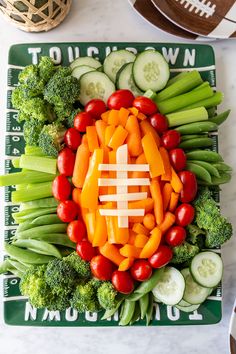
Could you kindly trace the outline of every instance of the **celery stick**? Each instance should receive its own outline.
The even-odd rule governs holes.
[[[26,155],[41,156],[45,156],[45,155],[41,149],[41,148],[37,146],[33,146],[27,145],[25,147],[25,153]]]
[[[169,114],[166,115],[169,125],[169,127],[172,127],[190,123],[201,121],[208,120],[208,115],[207,110],[203,107],[193,109],[184,111],[176,112]]]
[[[178,74],[172,77],[167,83],[166,87],[167,87],[173,84],[181,79],[189,73],[190,72],[184,71],[182,72],[181,72]]]
[[[153,90],[149,89],[144,93],[143,97],[144,96],[151,99],[151,100],[155,101],[156,99],[157,94],[153,91]]]
[[[164,114],[170,113],[175,111],[180,110],[199,101],[201,101],[209,97],[213,96],[213,91],[211,87],[205,87],[205,88],[197,90],[198,91],[191,91],[175,97],[173,97],[164,101],[158,103],[158,108],[161,113]]]
[[[51,182],[37,183],[33,185],[29,185],[26,189],[24,189],[17,191],[13,191],[12,194],[12,202],[15,203],[25,202],[33,200],[35,200],[52,196],[52,182],[50,181]]]
[[[0,186],[6,186],[22,184],[33,183],[47,182],[52,181],[55,177],[56,176],[48,173],[32,171],[26,170],[28,171],[23,171],[4,175],[0,176]]]
[[[21,155],[20,160],[20,168],[24,168],[42,172],[53,174],[55,175],[57,171],[57,159],[53,158],[44,157],[38,156],[25,155]]]
[[[21,203],[20,208],[21,212],[23,210],[30,209],[34,209],[46,208],[57,207],[59,203],[54,197],[50,197],[48,198],[44,198],[37,200],[27,202],[23,203]]]
[[[189,105],[184,107],[182,110],[186,110],[194,108],[203,107],[207,108],[207,109],[218,105],[222,102],[223,98],[223,93],[221,92],[215,92],[213,95],[213,96],[203,99],[201,101],[193,103]]]
[[[198,71],[194,70],[194,71],[189,72],[171,85],[167,87],[157,94],[155,100],[157,104],[161,102],[174,97],[185,93],[191,90],[195,87],[199,85],[203,82],[201,77]]]
[[[19,168],[20,166],[19,167],[20,159],[21,158],[15,158],[13,159],[12,160],[12,164],[14,168]]]
[[[206,81],[204,82],[198,86],[193,89],[192,91],[196,91],[203,88],[211,86],[210,85],[208,81]]]

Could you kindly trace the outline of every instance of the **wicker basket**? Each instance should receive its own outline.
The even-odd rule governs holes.
[[[59,25],[64,19],[68,13],[71,6],[72,0],[8,0],[0,0],[0,9],[6,19],[12,23],[20,29],[24,31],[31,32],[36,32],[47,31]]]

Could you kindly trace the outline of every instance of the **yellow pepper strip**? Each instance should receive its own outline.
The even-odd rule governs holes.
[[[116,153],[115,151],[111,151],[108,153],[109,159],[109,164],[116,164]],[[108,186],[108,194],[116,194],[116,187],[114,186]],[[109,171],[109,177],[112,178],[116,178],[116,172],[114,171]]]
[[[149,164],[150,168],[150,174],[152,178],[158,177],[159,176],[165,173],[163,161],[161,155],[154,139],[151,133],[147,133],[142,139],[142,144],[145,156],[148,164]]]
[[[95,231],[93,239],[93,244],[92,242],[93,247],[103,246],[107,241],[107,230],[105,217],[101,215],[99,210],[97,210],[96,213],[96,222]]]
[[[115,110],[113,109],[111,110],[110,111],[110,112],[108,116],[108,123],[109,125],[113,125],[118,126],[119,124],[119,110]]]
[[[139,112],[137,108],[135,107],[130,107],[132,108],[128,108],[128,109],[132,115],[137,116],[138,116]]]
[[[151,235],[149,239],[142,250],[139,258],[148,258],[152,256],[155,253],[159,246],[161,241],[162,235],[160,228],[156,227],[152,230],[152,231]]]
[[[107,111],[101,114],[101,119],[106,123],[108,123],[108,117],[110,113],[110,111]]]
[[[107,147],[113,134],[116,128],[115,125],[110,125],[106,127],[105,134],[105,144]]]
[[[108,242],[111,244],[116,243],[116,234],[115,221],[115,217],[113,216],[105,216],[106,225],[108,237]]]
[[[95,211],[89,211],[85,216],[85,222],[87,231],[88,239],[90,243],[93,243],[94,233],[95,233],[96,219],[96,215]]]
[[[173,168],[172,169],[172,177],[170,183],[174,191],[174,192],[179,193],[182,191],[183,187],[183,185],[180,179]]]
[[[139,126],[139,123],[136,116],[132,115],[130,115],[127,121],[125,128],[128,132],[127,140],[126,140],[128,145],[128,149],[130,156],[139,156],[143,151],[142,145],[141,142],[141,134]]]
[[[87,138],[89,150],[90,152],[94,152],[95,149],[99,148],[99,144],[98,139],[96,128],[95,126],[87,126],[86,129]]]
[[[106,242],[103,246],[99,247],[99,250],[102,255],[110,260],[114,263],[119,266],[121,263],[125,258],[120,254],[119,250],[115,245],[111,244],[108,242]]]
[[[127,122],[128,117],[130,113],[128,109],[122,107],[119,111],[119,125],[122,125],[124,128]]]
[[[135,223],[133,226],[132,230],[137,234],[143,234],[147,236],[149,235],[149,231],[145,226],[140,223]]]
[[[138,248],[143,248],[148,241],[149,239],[149,237],[143,234],[137,234],[135,239],[134,246]]]
[[[125,245],[121,248],[120,249],[120,254],[125,257],[130,258],[139,258],[141,250],[141,249],[134,246],[134,245],[127,244]]]
[[[127,137],[128,133],[121,125],[119,125],[114,132],[109,142],[108,146],[114,150],[117,150],[124,142]]]
[[[126,271],[133,265],[134,259],[135,258],[125,258],[120,264],[118,270],[121,271]]]

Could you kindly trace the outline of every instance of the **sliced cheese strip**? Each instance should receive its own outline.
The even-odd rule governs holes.
[[[144,216],[145,212],[145,210],[143,209],[100,209],[100,214],[104,216]]]
[[[125,186],[123,185],[130,186],[141,186],[150,185],[150,180],[147,178],[143,178],[121,179],[103,178],[99,178],[98,181],[98,185],[101,186]]]
[[[147,198],[147,192],[142,192],[138,193],[133,193],[119,194],[103,195],[99,197],[99,198],[101,202],[118,201],[130,201],[143,200]]]
[[[125,145],[121,146],[117,149],[116,156],[116,160],[117,166],[119,166],[123,164],[127,165],[128,163],[128,147],[126,143]],[[121,228],[128,228],[129,224],[128,216],[118,216],[118,227]],[[123,184],[121,185],[117,185],[116,190],[117,194],[124,194],[128,193],[128,186]],[[128,209],[128,201],[126,200],[122,200],[117,202],[117,208],[118,210],[122,209],[123,210]],[[128,177],[128,173],[127,171],[117,170],[116,178],[121,180],[123,179],[127,179]]]
[[[98,171],[134,171],[147,172],[150,170],[149,165],[150,164],[100,164],[98,169],[100,170]]]

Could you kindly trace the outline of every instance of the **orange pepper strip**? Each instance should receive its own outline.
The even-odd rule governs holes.
[[[107,147],[113,134],[116,128],[115,125],[110,125],[106,127],[105,134],[105,144]]]
[[[95,123],[95,125],[96,129],[99,142],[101,146],[105,146],[105,132],[107,125],[103,120],[97,120]]]
[[[168,208],[171,197],[171,193],[173,192],[172,185],[171,187],[170,183],[165,183],[165,184],[162,191],[163,201],[163,209],[166,210],[168,209],[166,208]]]
[[[121,248],[120,249],[120,254],[125,257],[132,258],[139,258],[139,257],[141,250],[142,249],[139,249],[133,245],[125,244],[127,245],[125,245]]]
[[[125,245],[128,242],[129,238],[129,228],[119,228],[118,225],[118,219],[119,218],[115,217],[115,238],[116,244],[121,244]]]
[[[152,135],[156,143],[157,147],[159,147],[161,141],[159,136],[156,131],[152,126],[148,120],[144,120],[140,123],[141,133],[142,131],[142,136],[144,136],[149,133]]]
[[[90,243],[93,243],[94,233],[95,233],[96,219],[96,215],[95,211],[89,211],[85,216],[85,222],[87,231],[88,239]]]
[[[172,192],[171,195],[169,206],[169,210],[170,212],[174,212],[177,207],[179,198],[179,194],[174,192]]]
[[[158,225],[162,223],[163,219],[163,202],[162,195],[160,187],[160,184],[158,180],[152,180],[151,182],[150,189],[152,198],[154,202],[154,213],[156,220],[156,222]]]
[[[134,245],[135,239],[137,235],[133,230],[129,229],[129,237],[128,244]]]
[[[144,114],[140,112],[139,112],[137,116],[138,119],[142,121],[143,120],[147,119],[147,116]]]
[[[163,234],[175,223],[175,215],[170,212],[166,212],[162,223],[159,226],[159,227]]]
[[[99,148],[98,138],[96,128],[95,126],[88,126],[86,127],[86,131],[87,137],[89,150],[90,152],[94,152],[95,149]]]
[[[86,219],[86,214],[88,213],[88,209],[86,208],[82,208],[81,205],[81,189],[77,188],[74,188],[72,192],[72,198],[75,203],[79,206],[79,216],[83,219],[84,223]]]
[[[93,244],[92,242],[93,247],[102,246],[107,242],[107,230],[105,217],[101,215],[99,210],[97,210],[96,213],[96,223],[94,235],[93,240]]]
[[[142,250],[140,254],[140,258],[148,258],[152,256],[155,253],[159,246],[161,241],[162,235],[160,228],[156,227],[153,230],[149,239]]]
[[[128,109],[122,107],[119,111],[119,125],[122,125],[124,128],[127,122],[128,117],[130,113]]]
[[[134,115],[130,115],[128,119],[125,128],[128,132],[129,133],[126,140],[128,145],[128,149],[130,156],[139,156],[142,152],[143,151],[141,141],[141,134],[138,121],[136,117]]]
[[[100,177],[101,173],[98,169],[99,164],[103,163],[103,150],[101,149],[95,149],[91,159],[90,162],[88,171],[85,180],[82,190],[81,197],[81,206],[85,208],[89,208],[94,210],[97,209],[98,203],[98,193],[99,195],[98,178]]]
[[[118,126],[119,124],[119,110],[116,110],[112,109],[109,114],[108,117],[108,123],[109,125],[113,125]]]
[[[118,270],[121,271],[127,271],[132,265],[134,261],[134,258],[125,258],[120,264]]]
[[[108,117],[110,113],[110,111],[107,111],[101,114],[101,119],[106,123],[108,123]]]
[[[130,107],[132,108],[128,108],[129,111],[132,115],[137,116],[139,114],[139,110],[135,107]]]
[[[115,151],[111,151],[108,153],[109,157],[109,164],[116,164],[116,153]],[[116,187],[114,186],[108,186],[108,194],[116,194]],[[116,178],[116,172],[114,171],[109,171],[109,177],[112,178]]]
[[[171,166],[169,158],[169,155],[167,151],[164,147],[160,147],[159,149],[162,159],[164,166],[165,173],[162,175],[161,180],[166,181],[171,181],[172,175]]]
[[[174,169],[172,167],[172,177],[170,182],[172,187],[174,191],[174,192],[179,193],[182,191],[183,187],[183,185],[180,179]]]
[[[75,187],[82,188],[88,171],[90,154],[89,148],[87,144],[82,144],[77,148],[75,163],[73,172],[72,181]]]
[[[115,225],[115,217],[113,216],[105,216],[106,225],[108,237],[108,242],[111,244],[116,243]]]
[[[154,202],[152,198],[147,198],[147,199],[136,201],[128,202],[128,208],[131,209],[145,209],[145,213],[147,213],[153,210],[154,206]]]
[[[100,186],[99,189],[99,195],[105,195],[109,194],[108,186]],[[107,171],[101,171],[101,178],[109,178],[109,172]]]
[[[153,137],[150,132],[142,138],[142,143],[145,156],[148,164],[149,164],[150,168],[150,174],[152,178],[157,177],[165,173],[163,161],[161,155]]]
[[[149,230],[144,226],[140,223],[135,223],[133,226],[132,230],[137,234],[143,234],[147,236],[149,235]]]
[[[114,245],[107,242],[106,242],[103,246],[99,247],[99,250],[102,255],[110,260],[114,263],[119,266],[121,263],[125,258],[120,253],[118,248]]]
[[[81,140],[81,144],[88,144],[87,134],[86,133],[82,136]]]
[[[128,134],[128,133],[120,124],[115,130],[109,142],[108,146],[114,150],[118,150],[116,149],[121,146],[124,142]]]
[[[134,246],[136,246],[138,248],[143,248],[148,241],[149,239],[149,237],[143,234],[138,234],[135,239]]]

